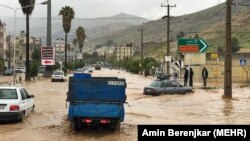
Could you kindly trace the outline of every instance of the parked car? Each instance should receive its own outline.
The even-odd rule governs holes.
[[[15,120],[19,121],[23,121],[25,117],[29,115],[30,113],[34,111],[35,106],[34,101],[34,95],[30,95],[26,90],[24,87],[18,87],[13,86],[9,87],[0,87],[0,121],[11,121]]]
[[[57,70],[53,72],[51,78],[51,82],[59,81],[64,82],[65,80],[64,72],[61,70]]]
[[[144,91],[143,94],[154,95],[160,95],[161,93],[170,94],[184,94],[189,92],[193,92],[193,91],[192,87],[186,86],[181,85],[178,81],[167,79],[158,79],[154,81],[148,86],[144,87]]]
[[[9,76],[13,74],[13,70],[11,69],[5,69],[3,73],[3,75]]]

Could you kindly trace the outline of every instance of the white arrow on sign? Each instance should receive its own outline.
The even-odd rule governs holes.
[[[199,41],[203,44],[203,48],[198,52],[203,52],[208,46],[204,41],[200,39]]]

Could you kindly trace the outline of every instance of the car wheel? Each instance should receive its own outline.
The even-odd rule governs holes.
[[[80,120],[76,118],[75,120],[74,118],[74,120],[70,122],[71,126],[73,129],[73,130],[77,132],[78,131],[81,129],[81,124]]]
[[[157,93],[153,94],[153,96],[159,96],[160,94],[161,93]]]
[[[35,105],[33,105],[31,112],[33,113],[35,110]]]
[[[23,122],[25,117],[25,113],[23,111],[19,120],[19,122]]]
[[[120,132],[120,120],[115,120],[111,125],[111,127],[112,131],[116,132]]]

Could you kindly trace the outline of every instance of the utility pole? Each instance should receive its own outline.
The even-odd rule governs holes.
[[[119,55],[119,71],[121,68],[121,44],[120,42]]]
[[[170,46],[169,36],[170,30],[170,8],[175,7],[176,7],[176,5],[172,6],[168,5],[170,4],[165,5],[161,4],[161,7],[167,7],[167,54],[166,54],[169,58],[170,54],[170,48],[169,50]],[[169,76],[170,72],[170,61],[172,60],[168,61],[167,62],[167,71],[166,71]],[[165,56],[164,58],[164,65],[165,63]]]
[[[10,50],[11,46],[11,37],[9,32],[9,39],[8,37],[9,42],[8,47],[9,45],[9,52],[8,57],[9,55],[8,62],[8,69],[10,69],[11,55],[11,48]]]
[[[140,66],[141,72],[140,72],[142,76],[143,72],[142,68],[143,56],[143,50],[144,46],[143,41],[143,34],[144,28],[143,30],[143,25],[142,25],[140,30],[141,32],[141,62]]]
[[[47,46],[51,46],[51,0],[48,0],[47,3]]]
[[[232,98],[232,51],[231,34],[231,12],[232,0],[227,0],[226,2],[227,6],[226,13],[226,42],[225,40],[226,50],[224,66],[224,97],[228,98]]]

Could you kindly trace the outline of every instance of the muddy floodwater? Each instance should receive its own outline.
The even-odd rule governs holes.
[[[131,74],[121,70],[115,70],[103,69],[101,70],[96,70],[91,74],[94,76],[117,76],[121,78],[126,78],[127,86],[126,92],[128,104],[125,104],[125,120],[121,123],[121,132],[114,132],[102,129],[97,130],[91,129],[85,129],[77,133],[71,130],[67,118],[66,97],[66,93],[68,90],[68,81],[64,82],[51,82],[50,79],[43,79],[23,84],[30,94],[35,95],[35,112],[30,115],[21,123],[16,122],[6,123],[0,123],[0,141],[75,141],[124,141],[137,141],[137,125],[140,124],[250,124],[250,87],[241,88],[237,86],[233,87],[233,98],[230,100],[222,98],[224,91],[222,88],[207,90],[199,89],[199,83],[195,83],[196,86],[194,90],[196,92],[183,95],[179,94],[163,95],[158,96],[142,95],[143,87],[149,84],[157,78],[153,77],[146,77],[134,74]],[[8,78],[0,76],[0,81]]]

